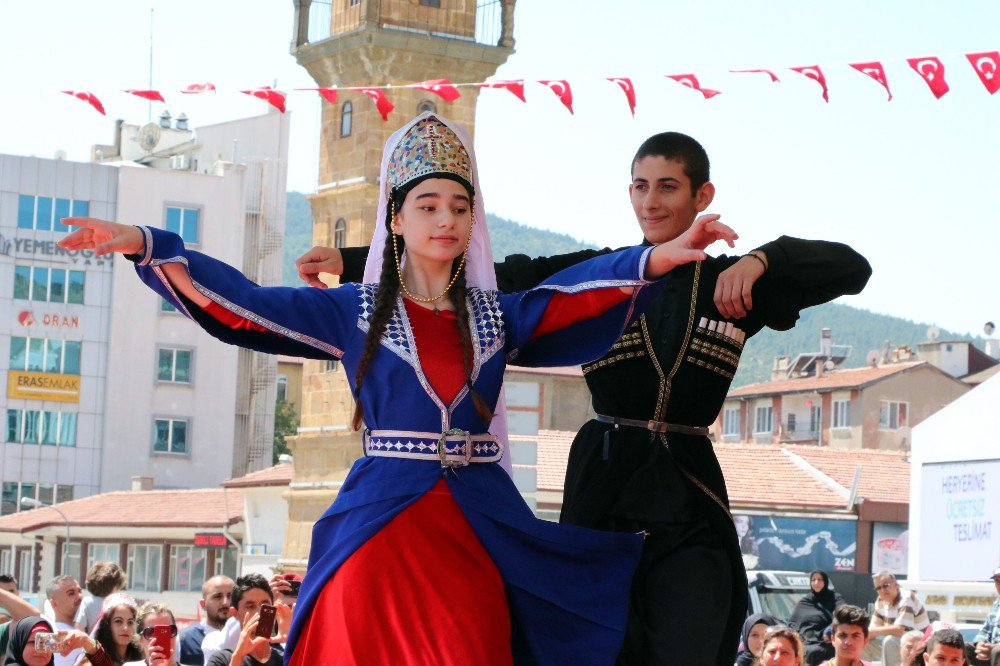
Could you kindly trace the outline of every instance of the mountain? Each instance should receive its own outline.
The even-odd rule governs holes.
[[[888,342],[895,346],[906,344],[915,350],[918,343],[925,340],[929,325],[836,303],[831,303],[804,310],[795,328],[781,333],[766,328],[752,338],[745,347],[733,387],[768,380],[775,355],[786,355],[793,358],[800,353],[819,351],[820,330],[825,327],[831,328],[835,345],[851,345],[852,351],[842,367],[859,367],[864,365],[867,353],[874,349],[883,350]],[[559,234],[531,227],[487,213],[494,253],[499,258],[518,253],[536,256],[566,253],[594,246],[582,243],[565,234]],[[312,246],[312,229],[311,208],[304,194],[290,191],[287,196],[283,283],[288,286],[301,286],[293,261]],[[941,340],[973,339],[968,336],[941,330]],[[982,348],[982,338],[974,338]]]

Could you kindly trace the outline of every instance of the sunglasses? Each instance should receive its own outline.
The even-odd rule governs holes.
[[[148,640],[153,638],[155,631],[156,626],[148,626],[143,628],[143,629],[140,633],[142,637]],[[176,637],[178,633],[177,626],[172,624],[170,628],[171,637]]]
[[[888,590],[892,588],[893,583],[889,582],[887,582],[880,585],[875,585],[874,589],[877,593],[880,590]]]

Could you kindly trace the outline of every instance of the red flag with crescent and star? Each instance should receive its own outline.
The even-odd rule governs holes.
[[[774,73],[774,72],[768,69],[734,69],[732,70],[728,70],[732,73],[766,73],[770,78],[772,83],[780,81],[779,79]]]
[[[377,88],[358,88],[359,91],[371,98],[374,102],[377,110],[384,121],[388,121],[388,116],[395,107],[385,95],[381,89]]]
[[[721,93],[720,91],[701,87],[695,75],[691,74],[682,74],[680,75],[664,75],[668,78],[670,78],[685,86],[702,93],[705,99],[709,99]]]
[[[887,80],[884,68],[881,63],[877,61],[872,62],[851,64],[850,66],[860,72],[868,76],[882,85],[885,89],[888,95],[887,101],[892,101],[892,95]]]
[[[106,115],[105,109],[99,99],[91,93],[84,91],[63,90],[62,92],[78,99],[86,102],[103,115]]]
[[[153,101],[166,102],[160,92],[156,90],[141,90],[129,89],[123,91],[125,92],[141,98]]]
[[[1000,52],[995,51],[993,52],[988,52],[967,54],[966,57],[976,72],[984,86],[991,95],[996,93],[1000,88]]]
[[[251,96],[264,100],[276,108],[282,113],[285,113],[285,109],[286,95],[279,91],[273,89],[267,86],[250,90],[241,90],[242,93]]]
[[[825,77],[820,69],[818,65],[814,66],[792,67],[790,69],[818,82],[822,88],[822,93],[824,101],[829,102],[828,88]]]
[[[457,88],[453,85],[449,79],[434,79],[415,84],[408,87],[424,90],[435,94],[441,97],[447,102],[452,102],[462,96]]]
[[[634,87],[630,78],[620,77],[611,77],[606,79],[616,84],[622,89],[627,99],[632,116],[634,117],[636,104],[636,95]]]
[[[573,101],[571,87],[567,80],[539,80],[538,82],[550,88],[556,95],[565,107],[573,114],[572,101]]]
[[[950,89],[945,79],[945,71],[943,63],[936,57],[926,57],[924,58],[909,58],[907,61],[913,70],[919,74],[925,81],[937,100],[943,97]]]
[[[216,92],[216,87],[211,83],[201,83],[199,84],[191,84],[181,91],[184,94],[199,94],[207,92]]]
[[[526,102],[524,90],[524,80],[503,80],[501,81],[489,82],[476,84],[478,87],[483,88],[506,89],[523,102]]]

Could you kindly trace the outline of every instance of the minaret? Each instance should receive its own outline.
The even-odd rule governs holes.
[[[454,82],[481,82],[491,76],[513,51],[513,13],[516,0],[334,0],[327,2],[295,0],[294,36],[290,51],[320,87],[334,87],[399,85],[433,79],[448,79]],[[423,110],[433,110],[462,124],[473,135],[478,88],[462,87],[460,98],[450,103],[427,91],[402,88],[384,91],[396,108],[384,122],[370,98],[356,92],[341,92],[335,104],[323,103],[318,188],[310,198],[313,214],[313,241],[315,245],[342,246],[367,245],[373,233],[379,194],[379,170],[384,145],[390,134]],[[332,502],[349,467],[361,453],[360,436],[349,429],[354,403],[340,363],[307,360],[304,366],[300,435],[289,440],[294,457],[293,484],[288,494],[289,518],[281,564],[283,570],[303,571],[308,553],[312,526]]]

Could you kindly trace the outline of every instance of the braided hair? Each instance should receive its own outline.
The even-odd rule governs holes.
[[[388,240],[383,248],[382,265],[374,308],[369,320],[369,328],[355,378],[355,409],[352,420],[353,430],[360,430],[364,420],[364,412],[360,397],[361,391],[366,373],[379,348],[382,336],[392,315],[400,289],[400,276],[397,270],[392,240]],[[448,294],[455,309],[456,325],[462,345],[462,358],[466,379],[466,384],[478,416],[488,425],[494,414],[485,401],[473,387],[471,375],[471,361],[473,357],[472,341],[470,331],[465,268],[463,264]],[[389,234],[393,234],[392,225],[393,212],[401,208],[408,193],[418,184],[427,178],[446,178],[455,180],[464,186],[468,192],[471,204],[474,194],[473,187],[463,179],[447,174],[432,173],[392,189],[384,223]],[[405,251],[405,240],[399,235],[396,240],[400,255]],[[454,259],[452,271],[461,258]]]

